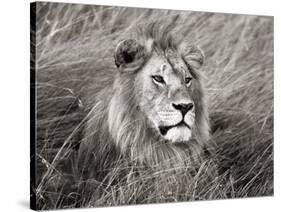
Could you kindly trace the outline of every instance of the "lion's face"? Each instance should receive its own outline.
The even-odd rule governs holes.
[[[165,56],[154,54],[139,73],[137,74],[135,82],[137,88],[142,89],[138,92],[140,93],[139,104],[141,110],[149,121],[149,125],[153,128],[165,139],[172,142],[181,142],[188,141],[191,137],[195,119],[195,112],[196,108],[192,97],[193,81],[195,80],[192,76],[184,62],[181,58],[177,57],[167,59]]]
[[[196,110],[202,110],[200,101],[198,97],[198,93],[199,87],[194,69],[202,65],[203,56],[200,50],[193,46],[186,46],[177,50],[169,48],[162,51],[153,51],[151,47],[140,45],[135,40],[124,40],[117,48],[115,56],[115,60],[117,67],[121,66],[120,71],[124,74],[129,74],[134,82],[134,90],[137,97],[137,105],[142,114],[147,120],[149,127],[160,136],[166,140],[173,143],[180,142],[188,142],[193,135],[193,131],[196,125]],[[149,50],[149,56],[146,55]]]

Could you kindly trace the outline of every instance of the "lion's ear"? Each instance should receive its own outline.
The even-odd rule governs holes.
[[[136,40],[132,39],[128,39],[120,42],[117,46],[115,50],[114,59],[115,57],[115,63],[119,70],[123,72],[131,72],[136,70],[141,67],[145,60],[146,54],[145,47],[139,44]]]
[[[192,69],[199,69],[204,63],[204,55],[201,49],[195,45],[185,44],[181,46],[180,49],[182,57],[187,65]]]

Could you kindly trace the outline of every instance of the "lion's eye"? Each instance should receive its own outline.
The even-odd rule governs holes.
[[[192,79],[191,77],[186,77],[185,80],[185,82],[187,85],[190,84],[190,83]]]
[[[154,75],[153,74],[152,79],[158,83],[164,84],[165,82],[162,76],[158,75]]]

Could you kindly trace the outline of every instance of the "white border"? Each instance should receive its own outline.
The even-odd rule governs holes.
[[[1,2],[0,20],[1,34],[0,40],[1,58],[0,74],[1,108],[1,134],[0,161],[1,165],[0,182],[0,211],[24,211],[29,210],[29,117],[29,1],[19,0],[7,0]],[[107,208],[91,209],[86,209],[82,211],[117,211],[123,212],[132,211],[152,211],[156,210],[163,211],[235,211],[239,210],[244,211],[276,211],[281,202],[280,191],[280,144],[279,140],[281,131],[280,126],[280,98],[279,96],[280,88],[278,81],[280,80],[280,49],[280,7],[277,0],[234,0],[230,1],[222,0],[195,0],[191,1],[175,0],[168,1],[160,0],[76,0],[69,1],[67,0],[62,1],[57,2],[64,2],[122,6],[145,7],[169,9],[175,9],[234,13],[268,15],[275,16],[275,58],[275,102],[275,181],[275,197],[243,199],[180,203],[176,204],[161,204]],[[70,211],[80,211],[75,209]]]

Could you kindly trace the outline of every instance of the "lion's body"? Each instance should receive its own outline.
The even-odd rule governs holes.
[[[196,65],[196,52],[192,56],[192,49],[189,49],[191,57],[190,65],[193,68],[187,67],[188,73],[194,77],[191,93],[184,93],[185,89],[179,88],[173,94],[174,98],[181,100],[184,98],[193,102],[195,106],[195,111],[191,111],[189,116],[194,120],[185,117],[186,123],[192,120],[190,133],[187,128],[183,130],[177,127],[168,135],[177,136],[177,132],[182,133],[178,138],[185,138],[185,132],[187,134],[185,142],[167,142],[166,138],[159,133],[152,123],[157,117],[154,110],[149,114],[149,108],[155,107],[157,100],[158,102],[157,108],[162,108],[157,114],[172,110],[165,106],[163,110],[163,100],[165,98],[165,105],[171,105],[170,100],[165,97],[165,92],[158,94],[154,87],[150,84],[150,78],[144,77],[149,75],[150,67],[159,67],[164,64],[166,69],[170,67],[170,71],[165,71],[171,76],[168,80],[174,79],[174,83],[168,86],[173,88],[174,84],[178,82],[176,76],[172,70],[179,64],[185,67],[183,61],[178,57],[173,59],[177,61],[172,63],[172,56],[165,56],[165,49],[170,49],[171,41],[171,34],[163,34],[158,28],[158,31],[151,33],[150,37],[142,35],[137,38],[149,52],[149,56],[145,54],[141,56],[143,60],[138,66],[137,71],[130,72],[135,68],[131,62],[129,67],[124,67],[130,69],[129,73],[119,72],[115,69],[110,68],[102,73],[95,73],[92,91],[89,93],[91,101],[91,109],[87,116],[86,125],[84,129],[84,138],[81,143],[79,153],[79,162],[80,170],[86,178],[93,178],[101,180],[105,177],[108,171],[113,168],[117,163],[134,164],[138,164],[147,167],[157,167],[157,169],[163,169],[179,167],[185,167],[200,163],[199,159],[202,155],[202,150],[208,142],[209,134],[208,116],[201,76],[197,69]],[[177,111],[172,111],[172,115],[168,114],[161,115],[174,118],[179,116]],[[151,47],[151,38],[153,39],[154,47]],[[162,100],[159,105],[157,98]],[[149,31],[155,30],[155,25]],[[160,121],[172,122],[169,120]],[[182,82],[177,85],[182,86]],[[159,53],[162,49],[163,53]]]

